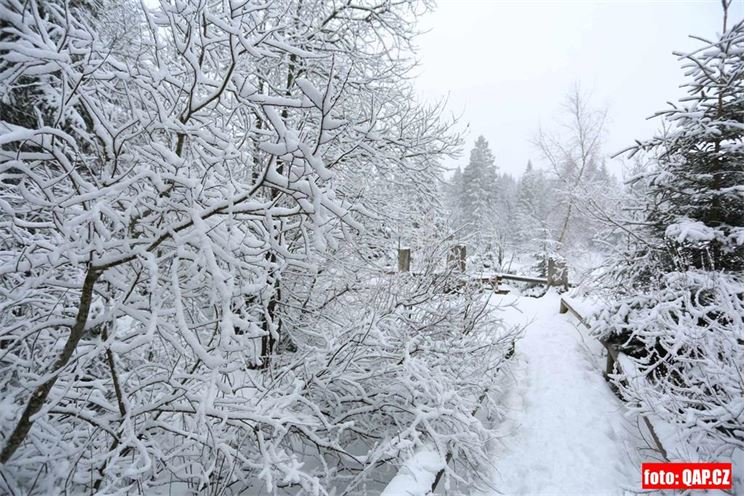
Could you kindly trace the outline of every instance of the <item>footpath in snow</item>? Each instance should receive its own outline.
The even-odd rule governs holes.
[[[559,315],[559,296],[551,292],[539,299],[509,295],[494,298],[497,304],[515,303],[514,307],[505,309],[504,316],[510,323],[527,325],[524,337],[517,343],[513,376],[507,386],[507,415],[499,438],[493,443],[494,463],[492,479],[493,495],[615,495],[632,494],[639,483],[639,466],[635,454],[635,427],[623,415],[623,406],[610,390],[601,373],[599,344],[587,335],[569,315]]]

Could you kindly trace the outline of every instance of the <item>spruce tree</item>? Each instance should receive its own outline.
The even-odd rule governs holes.
[[[655,157],[659,167],[649,183],[655,206],[648,217],[655,237],[664,241],[665,248],[659,261],[669,268],[676,266],[680,269],[695,267],[710,270],[724,270],[738,273],[743,271],[742,235],[743,189],[743,60],[742,53],[743,25],[741,21],[716,42],[708,44],[693,55],[687,56],[684,68],[690,79],[686,84],[688,96],[670,109],[659,114],[669,126],[670,132],[641,144],[637,149],[650,153]]]
[[[487,140],[482,136],[478,136],[474,147],[471,151],[469,164],[465,168],[463,172],[463,205],[464,217],[468,220],[469,226],[468,232],[474,236],[478,244],[477,249],[484,249],[492,240],[495,227],[497,206],[496,189],[496,168],[494,164],[494,155],[490,149]]]
[[[464,216],[463,194],[464,190],[463,175],[460,167],[457,167],[452,176],[445,186],[445,195],[446,205],[448,209],[450,222],[456,229],[460,227],[465,223]]]
[[[640,221],[626,223],[625,230],[633,241],[608,271],[611,282],[610,303],[594,318],[593,333],[629,356],[624,372],[628,373],[630,363],[638,369],[629,376],[617,376],[619,391],[637,411],[677,428],[677,437],[687,443],[672,447],[672,456],[692,461],[741,460],[743,447],[743,288],[743,167],[743,21],[726,30],[726,10],[730,3],[725,1],[725,28],[719,39],[692,53],[681,56],[686,71],[688,95],[669,110],[657,114],[664,119],[666,132],[631,149],[650,158],[657,168],[636,181],[647,194],[646,216]],[[742,476],[735,476],[735,493],[742,492]]]

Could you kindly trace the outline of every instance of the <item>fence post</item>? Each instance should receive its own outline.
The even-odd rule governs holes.
[[[447,265],[449,269],[456,270],[460,272],[465,272],[466,266],[466,246],[461,244],[459,245],[455,245],[450,248],[447,259]]]
[[[399,272],[410,272],[411,252],[411,248],[399,248],[398,253],[398,268]]]
[[[608,379],[610,375],[615,373],[615,358],[613,354],[608,346],[606,346],[607,356],[606,365],[605,378]]]
[[[565,290],[568,289],[568,272],[565,260],[549,257],[547,263],[547,286],[562,286]]]

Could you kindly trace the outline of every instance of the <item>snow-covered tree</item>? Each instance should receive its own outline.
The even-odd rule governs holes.
[[[553,190],[551,182],[544,171],[535,169],[529,160],[524,172],[518,181],[517,188],[515,210],[514,237],[521,250],[531,255],[537,263],[538,274],[545,275],[545,261],[555,253],[555,244],[551,230],[553,195]]]
[[[643,154],[652,162],[652,169],[637,178],[647,196],[643,220],[623,225],[631,245],[610,268],[611,302],[595,319],[594,332],[629,355],[639,374],[618,377],[619,389],[634,409],[676,427],[684,444],[667,448],[677,460],[741,460],[743,447],[743,225],[743,21],[728,28],[726,12],[730,2],[725,2],[725,21],[722,33],[714,42],[702,39],[702,48],[680,56],[686,72],[688,95],[670,109],[659,114],[665,123],[663,134],[635,146],[631,152]],[[735,480],[735,492],[742,492],[742,480]]]
[[[459,189],[457,183],[451,183],[451,188],[455,191],[461,190],[455,207],[453,217],[458,228],[462,226],[461,237],[467,239],[471,247],[471,253],[477,254],[494,255],[497,241],[496,229],[498,220],[497,173],[494,163],[494,155],[490,149],[487,140],[479,135],[470,154],[469,162],[463,170],[462,177],[456,177],[462,184]]]
[[[565,256],[569,250],[585,243],[588,237],[592,237],[592,229],[587,229],[586,215],[583,210],[585,199],[592,196],[591,184],[602,162],[602,144],[605,131],[606,112],[592,107],[589,98],[577,87],[567,95],[557,127],[562,130],[550,132],[540,129],[535,143],[543,158],[550,167],[554,177],[552,197],[555,201],[552,225],[552,235],[558,250]]]
[[[676,106],[659,114],[670,126],[669,132],[642,144],[639,148],[655,157],[659,167],[648,179],[649,191],[654,198],[654,206],[648,217],[657,238],[667,240],[670,248],[668,260],[684,270],[692,267],[708,270],[743,271],[742,242],[743,238],[742,215],[743,208],[742,127],[743,114],[742,83],[741,25],[733,27],[725,37],[686,57],[686,68],[691,79],[687,86],[689,95]]]
[[[23,112],[0,115],[0,425],[1,492],[152,492],[169,483],[194,493],[309,494],[355,494],[378,476],[380,467],[393,467],[424,442],[454,460],[447,477],[473,477],[473,467],[486,462],[487,428],[472,415],[500,367],[514,336],[490,315],[476,290],[450,293],[447,275],[432,275],[447,248],[423,212],[436,203],[438,159],[454,150],[458,140],[436,106],[418,106],[404,76],[413,65],[407,52],[421,8],[418,2],[377,3],[297,2],[162,2],[157,10],[134,4],[125,22],[106,1],[96,22],[72,3],[4,0],[0,4],[0,98]],[[386,277],[376,260],[394,247],[390,226],[402,222],[433,240],[422,257],[426,278]],[[140,23],[124,44],[113,43],[123,22]]]
[[[464,190],[463,175],[460,167],[457,167],[448,181],[444,185],[444,191],[443,191],[450,222],[454,226],[462,226],[467,222],[464,218],[464,213],[462,208],[464,195]]]
[[[514,178],[510,174],[505,173],[498,174],[495,183],[495,197],[496,201],[495,212],[492,228],[495,238],[493,249],[496,253],[496,258],[497,264],[501,267],[505,262],[505,256],[508,251],[513,251],[516,247],[516,210],[517,184]]]

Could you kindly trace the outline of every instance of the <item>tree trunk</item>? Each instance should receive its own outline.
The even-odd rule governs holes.
[[[40,411],[59,376],[62,369],[67,365],[84,333],[87,320],[89,315],[94,286],[100,273],[89,267],[83,284],[78,311],[75,322],[71,329],[70,334],[61,354],[51,367],[51,378],[37,387],[33,393],[16,426],[9,437],[0,455],[0,463],[5,463],[9,460],[24,441],[33,424],[32,417]]]

